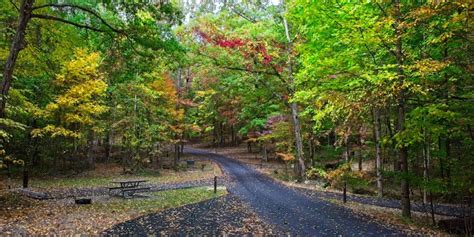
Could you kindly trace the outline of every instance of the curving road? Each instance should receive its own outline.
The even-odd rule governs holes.
[[[321,199],[317,198],[311,198],[295,190],[278,183],[267,177],[261,174],[252,168],[233,159],[228,158],[224,156],[195,149],[185,149],[186,153],[205,157],[219,163],[229,179],[229,191],[246,203],[264,220],[273,225],[281,228],[293,235],[310,236],[396,236],[403,235],[403,232],[390,227],[386,227],[356,215],[344,208]]]

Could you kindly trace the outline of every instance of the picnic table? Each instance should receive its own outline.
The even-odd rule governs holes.
[[[147,180],[124,180],[120,181],[116,181],[110,182],[119,186],[114,187],[109,187],[109,194],[114,190],[119,190],[119,193],[120,191],[122,197],[127,198],[131,198],[138,192],[142,192],[149,191],[151,187],[144,187],[142,184],[147,182]]]

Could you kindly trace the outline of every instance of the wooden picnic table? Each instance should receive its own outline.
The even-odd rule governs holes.
[[[147,180],[123,180],[121,181],[113,181],[110,183],[119,184],[119,186],[109,188],[109,195],[112,190],[118,190],[121,192],[121,196],[125,198],[128,197],[133,197],[135,193],[140,192],[142,192],[150,190],[150,187],[144,187],[140,185],[147,182]]]

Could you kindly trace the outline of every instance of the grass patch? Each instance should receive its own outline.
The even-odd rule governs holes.
[[[151,196],[147,198],[139,198],[129,199],[115,198],[109,202],[105,203],[96,203],[89,206],[81,206],[86,209],[89,208],[113,212],[117,212],[150,213],[165,209],[177,207],[191,203],[195,203],[224,195],[227,193],[226,190],[217,190],[217,194],[212,191],[214,190],[208,190],[204,187],[200,187],[196,188],[193,188],[170,190],[151,193],[146,193]]]
[[[102,165],[107,167],[98,166],[96,170],[90,171],[71,177],[33,177],[30,181],[30,185],[32,188],[43,189],[54,189],[77,188],[107,187],[112,186],[111,181],[124,180],[143,179],[148,181],[148,184],[157,184],[176,183],[207,179],[222,175],[220,168],[214,163],[207,161],[196,161],[194,167],[181,171],[176,171],[167,169],[161,170],[145,170],[133,175],[124,175],[122,172],[122,168],[116,165]],[[15,186],[20,187],[21,185],[21,180],[17,179],[13,181]],[[205,169],[200,169],[203,164],[205,165]]]

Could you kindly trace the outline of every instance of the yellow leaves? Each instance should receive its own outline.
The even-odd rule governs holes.
[[[100,62],[100,55],[96,52],[89,53],[84,49],[76,49],[74,59],[70,61],[63,65],[61,72],[61,74],[57,75],[55,82],[56,83],[61,86],[66,86],[72,83],[80,83],[92,79],[101,79],[98,69]]]
[[[34,129],[31,133],[33,137],[42,137],[47,134],[54,138],[59,136],[63,137],[80,138],[81,136],[80,132],[75,132],[73,131],[60,126],[51,125],[47,125],[47,126],[41,129]]]
[[[446,62],[429,59],[425,59],[423,60],[417,61],[415,64],[407,67],[410,70],[414,71],[420,75],[421,76],[426,76],[442,70],[447,66],[449,65],[449,62]]]
[[[60,93],[56,96],[55,100],[47,105],[43,111],[38,111],[35,115],[41,117],[49,118],[59,122],[59,124],[49,125],[41,129],[36,129],[32,131],[32,136],[41,136],[48,134],[52,137],[62,136],[65,137],[73,137],[77,138],[81,137],[81,130],[86,126],[93,126],[96,122],[96,117],[101,114],[107,111],[107,106],[103,105],[101,99],[104,95],[107,87],[99,70],[100,60],[100,55],[95,52],[89,53],[85,50],[79,49],[75,51],[74,58],[64,64],[60,74],[56,78],[54,83],[60,87]]]
[[[213,95],[217,93],[216,91],[212,89],[207,89],[209,90],[204,90],[196,91],[196,95],[199,97],[205,97]]]
[[[415,25],[422,21],[426,20],[436,15],[436,11],[432,8],[429,6],[422,6],[418,8],[417,8],[412,11],[408,13],[407,17],[413,19]]]
[[[147,11],[139,10],[136,15],[143,21],[153,21],[153,18],[151,14]]]

